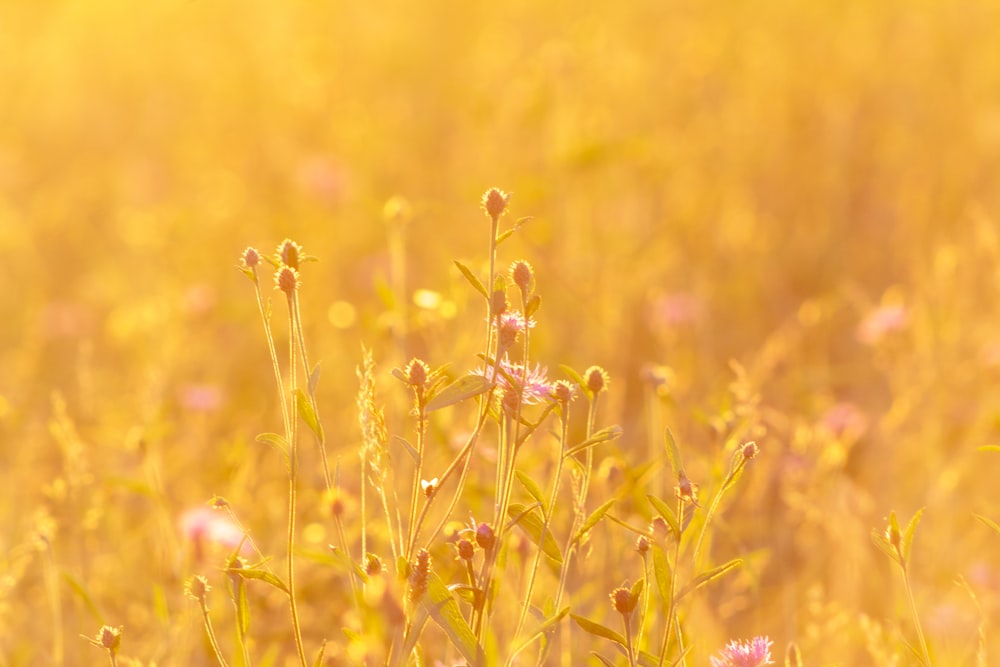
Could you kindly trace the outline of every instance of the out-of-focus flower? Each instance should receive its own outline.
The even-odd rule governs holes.
[[[835,404],[826,410],[820,418],[819,422],[820,426],[828,430],[836,437],[841,437],[845,435],[855,438],[860,436],[866,432],[868,427],[868,419],[858,406],[851,402],[843,401]]]
[[[550,398],[554,387],[547,381],[546,369],[537,365],[533,368],[525,368],[523,364],[509,362],[506,358],[500,362],[501,372],[496,381],[501,391],[521,391],[521,399],[524,404],[535,404]],[[494,380],[494,369],[492,365],[474,372],[492,381]],[[516,383],[512,384],[511,379]]]
[[[863,343],[870,345],[876,344],[882,340],[888,335],[903,330],[909,322],[909,313],[902,304],[888,304],[880,306],[868,313],[858,326],[856,334],[858,339]]]
[[[230,550],[234,549],[243,542],[243,546],[240,551],[247,554],[251,549],[249,543],[243,541],[244,534],[240,527],[227,515],[207,507],[196,507],[184,513],[181,517],[179,522],[181,533],[193,546],[195,559],[199,561],[203,559],[206,551],[211,545],[217,545]]]
[[[759,667],[763,665],[774,664],[771,659],[770,648],[773,642],[765,636],[757,636],[750,640],[744,641],[733,640],[716,656],[710,657],[711,667]]]
[[[655,299],[649,306],[650,321],[661,328],[674,328],[692,324],[701,318],[703,309],[702,301],[696,295],[686,292],[676,292],[666,294]]]
[[[221,390],[217,386],[208,384],[191,384],[181,387],[179,398],[181,406],[185,409],[195,412],[211,412],[217,410],[222,404],[223,398]]]

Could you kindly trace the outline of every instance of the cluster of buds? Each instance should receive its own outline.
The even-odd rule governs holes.
[[[409,579],[410,588],[409,593],[410,599],[415,602],[419,600],[427,590],[428,580],[430,572],[430,559],[429,552],[425,549],[420,549],[417,553]]]

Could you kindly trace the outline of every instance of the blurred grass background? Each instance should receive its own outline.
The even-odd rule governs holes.
[[[607,463],[636,467],[661,450],[662,426],[674,428],[686,449],[692,476],[709,479],[731,422],[749,414],[763,453],[721,520],[716,561],[759,550],[758,565],[742,590],[719,588],[689,612],[699,660],[733,636],[767,633],[779,643],[798,640],[810,664],[908,664],[895,627],[910,632],[898,579],[868,540],[891,508],[906,516],[926,505],[912,574],[930,639],[942,664],[972,664],[981,621],[1000,622],[1000,541],[972,513],[997,519],[996,455],[975,448],[997,442],[1000,426],[1000,235],[1000,5],[988,0],[630,2],[596,6],[567,2],[475,2],[51,1],[7,0],[0,8],[0,441],[4,498],[0,511],[0,656],[1,664],[90,664],[97,655],[78,638],[105,623],[126,625],[123,653],[151,664],[205,664],[200,627],[180,589],[193,567],[177,530],[177,516],[217,493],[228,498],[272,553],[282,550],[283,469],[253,437],[280,424],[252,292],[234,265],[248,243],[267,251],[289,236],[322,261],[304,271],[302,296],[315,359],[323,360],[320,407],[346,471],[356,463],[355,366],[366,343],[385,372],[417,353],[432,364],[471,368],[483,328],[481,306],[450,262],[454,257],[481,269],[489,230],[476,200],[492,184],[513,192],[510,215],[536,218],[502,247],[504,258],[532,261],[543,298],[533,356],[549,366],[602,364],[614,378],[605,420],[627,429]],[[383,204],[395,195],[409,200],[403,294],[393,293]],[[339,636],[340,620],[317,589],[310,639]],[[614,572],[581,604],[596,617],[607,613],[605,593],[636,572]],[[284,622],[275,620],[275,635],[261,637],[261,650],[281,660]],[[901,312],[874,336],[858,335],[862,321]],[[383,393],[404,415],[405,397],[386,379]],[[667,495],[672,482],[661,469],[650,490]],[[977,594],[980,608],[952,581],[961,574]],[[735,388],[731,359],[746,369]]]

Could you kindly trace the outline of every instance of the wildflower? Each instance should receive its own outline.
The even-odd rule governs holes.
[[[499,365],[501,371],[498,378],[494,379],[494,369],[492,365],[476,372],[491,381],[495,381],[502,391],[513,390],[518,395],[523,404],[536,404],[550,397],[552,393],[552,385],[546,380],[546,369],[536,364],[535,369],[525,368],[522,364],[510,362],[504,358]]]
[[[692,482],[688,479],[685,473],[681,471],[678,476],[678,483],[674,488],[676,497],[684,502],[688,502],[698,507],[697,496],[699,485]]]
[[[275,282],[276,288],[284,292],[289,296],[298,289],[299,283],[299,276],[297,271],[289,266],[282,266],[275,274]]]
[[[505,291],[502,289],[496,289],[492,294],[490,305],[491,318],[495,318],[503,314],[508,310],[509,304],[507,300]]]
[[[471,541],[466,538],[462,538],[457,542],[456,546],[458,557],[463,560],[469,561],[473,558],[475,551],[475,546]]]
[[[657,542],[664,542],[671,532],[670,526],[664,518],[660,516],[656,516],[650,524],[650,532]]]
[[[905,328],[909,320],[909,314],[902,304],[887,304],[870,311],[858,326],[856,334],[859,340],[863,343],[870,345],[876,344],[889,335]]]
[[[520,290],[523,295],[530,294],[533,282],[533,268],[529,263],[523,260],[513,262],[510,268],[511,278],[514,283]]]
[[[498,354],[502,354],[512,346],[516,341],[519,335],[528,329],[534,328],[536,324],[534,319],[525,317],[520,311],[506,311],[500,314],[498,318],[494,319],[494,327],[498,334]]]
[[[426,363],[419,359],[413,357],[404,370],[404,375],[408,383],[413,387],[422,388],[425,386],[430,370]]]
[[[511,196],[502,190],[494,187],[489,189],[482,197],[481,204],[483,208],[495,224],[504,212]]]
[[[584,374],[584,377],[587,389],[595,396],[602,391],[606,390],[609,384],[610,380],[609,376],[605,370],[599,366],[594,365],[587,369]]]
[[[638,595],[634,595],[628,587],[621,587],[614,590],[610,595],[612,604],[616,611],[624,615],[631,613],[635,608],[639,599]]]
[[[226,515],[218,513],[206,507],[199,507],[190,510],[181,516],[180,523],[181,533],[192,543],[195,559],[199,561],[203,559],[206,549],[211,545],[216,545],[229,549],[234,549],[242,543],[245,550],[250,546],[244,542],[244,535],[242,529]]]
[[[421,485],[424,495],[429,498],[433,495],[437,488],[439,480],[436,477],[430,480],[421,480]]]
[[[212,589],[203,575],[195,575],[189,579],[185,587],[185,593],[188,597],[201,603],[205,603],[207,595],[207,593]]]
[[[107,650],[110,656],[114,657],[120,649],[123,626],[115,627],[104,625],[94,638],[84,637],[94,646]]]
[[[371,553],[367,553],[365,560],[365,573],[369,576],[374,576],[380,573],[385,569],[381,559],[378,555]]]
[[[552,387],[552,395],[558,403],[567,404],[576,397],[576,391],[574,385],[567,381],[563,380],[559,380],[554,383]]]
[[[495,534],[493,529],[488,523],[480,523],[476,530],[476,541],[479,546],[487,551],[493,548],[495,541]]]
[[[186,409],[193,412],[212,412],[220,408],[223,402],[223,397],[222,392],[218,386],[210,384],[188,384],[181,388],[179,399],[182,406]]]
[[[254,268],[259,264],[261,257],[259,252],[254,247],[247,247],[242,254],[242,259],[245,265],[249,268]]]
[[[719,653],[718,657],[710,657],[711,667],[759,667],[763,665],[774,664],[770,657],[770,646],[774,643],[765,636],[757,636],[751,640],[743,641],[733,640]]]
[[[644,535],[639,535],[636,540],[635,549],[641,556],[645,556],[648,552],[650,548],[650,543],[649,538]]]
[[[302,256],[302,249],[300,245],[289,239],[285,239],[277,248],[277,255],[281,264],[297,271],[299,267]]]
[[[757,444],[753,441],[747,441],[742,447],[742,455],[745,461],[749,461],[756,457],[759,452],[759,448]]]

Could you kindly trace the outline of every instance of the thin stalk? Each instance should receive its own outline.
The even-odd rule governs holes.
[[[622,614],[625,633],[626,645],[626,649],[630,667],[636,667],[637,665],[635,656],[636,654],[636,648],[634,645],[630,620],[630,614]]]
[[[692,561],[697,570],[699,563],[699,557],[704,539],[707,533],[708,527],[721,502],[723,496],[733,485],[746,463],[746,458],[742,455],[741,450],[737,450],[734,455],[734,461],[726,478],[714,497],[708,509],[697,538],[693,554]]]
[[[422,387],[414,387],[415,398],[417,410],[417,425],[416,442],[417,460],[413,475],[408,527],[410,532],[405,555],[407,562],[411,558],[418,536],[418,527],[416,523],[417,515],[417,508],[421,494],[421,485],[425,452],[426,414],[424,403],[424,392]]]
[[[298,462],[297,455],[298,419],[289,419],[290,425],[288,436],[289,448],[289,485],[287,555],[287,576],[289,592],[289,602],[295,643],[301,667],[307,667],[307,660],[303,645],[295,592],[294,571],[294,554],[296,515]],[[294,298],[290,293],[287,300],[288,304],[291,330],[289,340],[289,384],[293,389],[296,384],[296,340],[295,331],[297,323],[295,316]],[[292,397],[293,408],[298,408],[294,404],[297,399]]]
[[[280,402],[283,423],[286,439],[290,430],[290,420],[282,377],[275,344],[269,321],[269,317],[264,305],[263,296],[260,288],[259,277],[256,267],[253,267],[254,281],[256,298],[264,329],[268,349]]]
[[[304,373],[307,379],[307,389],[312,403],[312,407],[316,417],[317,423],[321,423],[318,404],[311,379],[312,370],[309,364],[303,329],[301,322],[301,316],[300,305],[297,293],[293,293],[295,331],[297,332],[298,342]],[[327,491],[332,490],[332,478],[329,468],[324,435],[321,428],[321,433],[316,435],[324,475],[325,487]]]
[[[223,656],[212,625],[208,611],[207,604],[204,600],[200,600],[200,607],[202,612],[204,627],[215,657],[221,667],[229,667]],[[112,655],[112,664],[115,664],[114,660]]]
[[[659,667],[661,667],[665,664],[666,652],[668,648],[671,630],[676,609],[675,600],[675,592],[677,589],[677,571],[679,563],[681,536],[678,536],[675,546],[674,560],[671,566],[671,580],[669,592],[670,596],[668,603],[668,610],[660,652]],[[683,526],[683,500],[678,497],[677,504],[677,514],[678,520]],[[678,642],[680,642],[680,630],[678,626]]]
[[[926,667],[932,667],[932,663],[920,620],[915,600],[909,579],[908,572],[905,562],[900,561],[903,577],[904,585],[907,595],[909,605],[915,627]]]

